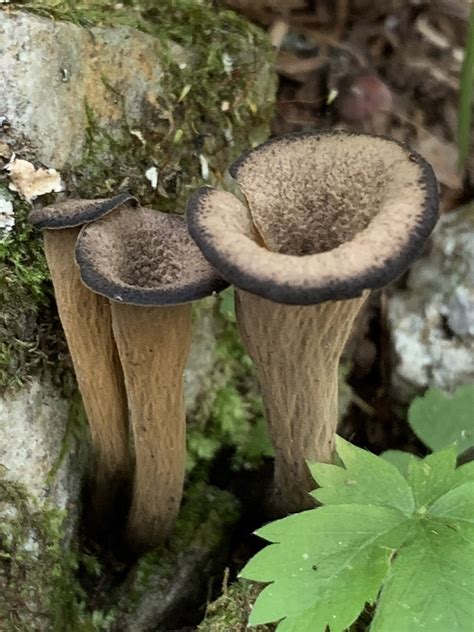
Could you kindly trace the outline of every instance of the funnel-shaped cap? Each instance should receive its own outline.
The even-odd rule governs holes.
[[[277,302],[302,305],[357,297],[365,289],[380,288],[399,276],[419,254],[438,217],[438,197],[436,180],[430,165],[419,155],[406,146],[388,138],[336,131],[338,132],[292,135],[271,140],[245,155],[232,166],[231,171],[247,200],[248,208],[232,194],[210,188],[201,188],[190,199],[187,211],[189,232],[205,256],[228,281],[245,290]]]
[[[34,226],[40,229],[59,229],[77,227],[96,220],[104,216],[125,204],[137,204],[136,198],[129,194],[124,193],[108,199],[84,200],[77,200],[71,199],[49,206],[33,210],[29,215],[28,219]]]
[[[129,209],[124,208],[83,228],[76,244],[76,257],[83,283],[93,291],[114,301],[143,306],[180,304],[199,299],[224,289],[227,285],[206,260],[188,234],[185,219],[181,216],[164,213],[146,208]]]

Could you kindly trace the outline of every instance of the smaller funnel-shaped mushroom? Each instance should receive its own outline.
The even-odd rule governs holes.
[[[135,549],[142,550],[162,542],[169,534],[180,506],[185,468],[185,416],[183,394],[183,374],[190,344],[191,318],[191,301],[207,296],[222,289],[227,285],[214,271],[189,236],[184,217],[141,208],[131,212],[119,212],[84,228],[77,243],[76,256],[83,282],[87,287],[111,300],[113,330],[124,374],[135,445],[136,467],[132,503],[128,525],[128,537]]]
[[[53,284],[59,314],[72,360],[90,428],[95,460],[95,489],[93,493],[94,510],[101,522],[105,511],[111,508],[111,501],[128,474],[129,465],[128,420],[125,390],[119,362],[113,339],[109,306],[107,301],[91,292],[82,284],[74,258],[75,245],[82,225],[100,218],[121,207],[134,202],[134,198],[126,193],[110,199],[86,200],[70,200],[32,211],[29,216],[30,223],[43,231],[45,253]]]
[[[337,419],[337,370],[340,356],[355,317],[370,289],[380,288],[401,274],[418,254],[436,222],[438,205],[436,181],[431,168],[421,157],[405,146],[386,138],[340,132],[296,135],[272,140],[247,154],[232,167],[231,171],[247,200],[248,208],[230,193],[204,188],[196,192],[188,204],[188,225],[190,233],[206,257],[226,280],[235,284],[237,323],[246,348],[257,367],[270,432],[276,453],[273,506],[278,513],[297,511],[310,506],[311,500],[307,493],[312,486],[305,460],[329,462],[332,456]]]

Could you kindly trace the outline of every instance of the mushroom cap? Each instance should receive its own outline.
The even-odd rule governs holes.
[[[187,210],[188,230],[205,256],[226,280],[247,291],[280,303],[306,305],[358,297],[364,290],[382,287],[400,275],[416,258],[438,219],[438,187],[432,168],[421,156],[405,145],[385,137],[339,131],[295,134],[273,139],[244,155],[230,169],[247,201],[248,208],[233,194],[206,187],[199,189],[189,200]]]
[[[220,291],[229,285],[217,273],[204,257],[189,235],[184,217],[179,215],[165,213],[146,208],[138,208],[131,211],[125,206],[114,213],[83,228],[77,240],[75,254],[82,281],[89,289],[114,301],[126,304],[147,306],[180,304],[196,300]]]
[[[82,200],[71,199],[55,204],[38,209],[33,210],[29,215],[28,219],[34,226],[40,229],[59,229],[77,227],[101,218],[124,204],[130,203],[137,204],[136,198],[130,194],[124,193],[108,199]]]

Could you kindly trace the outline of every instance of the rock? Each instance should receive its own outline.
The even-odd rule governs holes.
[[[6,632],[26,631],[45,632],[79,629],[95,630],[87,625],[88,621],[81,608],[82,592],[74,575],[77,564],[76,553],[65,545],[64,513],[46,503],[40,505],[35,498],[30,496],[21,485],[7,480],[0,473],[0,629]]]
[[[252,607],[256,600],[261,590],[261,585],[249,582],[245,580],[238,580],[228,587],[224,587],[223,594],[215,601],[208,605],[205,618],[201,624],[197,627],[198,632],[246,632],[248,629],[247,623]],[[273,624],[267,625],[256,626],[251,629],[257,632],[272,632],[277,627]]]
[[[234,527],[239,515],[238,501],[230,493],[200,484],[188,491],[173,538],[166,549],[153,551],[141,558],[120,589],[117,603],[112,608],[112,612],[118,612],[111,630],[118,632],[158,632],[178,629],[182,626],[195,623],[190,617],[197,607],[204,602],[209,590],[209,578],[219,573],[228,553]]]
[[[19,188],[8,171],[0,171],[1,226],[0,287],[4,307],[0,328],[3,337],[0,370],[0,387],[28,377],[44,366],[57,365],[58,320],[36,307],[43,302],[51,305],[51,291],[39,236],[32,232],[26,221],[30,199],[44,205],[42,192],[65,186],[66,196],[91,198],[110,196],[126,190],[133,192],[144,205],[182,213],[187,197],[198,185],[222,183],[227,166],[247,148],[267,137],[274,98],[275,76],[269,69],[273,55],[263,33],[229,11],[216,11],[210,0],[192,6],[183,0],[173,1],[173,11],[164,3],[139,3],[142,12],[131,3],[111,5],[103,0],[90,9],[90,2],[77,2],[71,15],[68,2],[12,2],[0,9],[0,93],[4,95],[0,108],[0,143],[4,166],[15,156],[15,163],[28,164],[33,178],[43,173],[57,178],[50,188],[24,180]],[[18,304],[29,323],[18,322]],[[25,355],[25,343],[34,340],[37,344]]]
[[[184,377],[185,391],[185,402],[187,411],[191,413],[199,404],[200,396],[211,391],[210,384],[216,362],[216,349],[218,330],[215,313],[216,298],[210,297],[200,302],[194,309],[193,316],[191,346]]]
[[[430,250],[413,266],[409,273],[405,289],[395,289],[388,301],[388,313],[393,361],[392,386],[395,399],[402,404],[408,403],[418,393],[429,387],[435,387],[450,392],[460,385],[474,382],[474,207],[471,206],[444,216],[434,233]]]
[[[50,506],[67,513],[72,526],[76,524],[78,514],[77,503],[81,482],[84,461],[77,448],[77,427],[75,433],[68,423],[79,425],[79,421],[71,417],[69,404],[50,383],[35,378],[31,383],[14,392],[7,393],[0,401],[0,463],[4,470],[3,480],[21,483],[27,495],[36,499],[40,505],[47,501]]]

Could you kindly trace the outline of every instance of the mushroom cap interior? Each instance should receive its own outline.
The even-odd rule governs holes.
[[[438,219],[438,196],[436,179],[430,166],[422,157],[405,145],[383,137],[339,131],[290,135],[271,140],[245,155],[232,166],[231,171],[247,200],[248,208],[231,194],[207,188],[198,191],[188,203],[188,225],[191,234],[209,260],[228,281],[245,290],[279,302],[304,305],[356,297],[364,290],[381,287],[400,275],[417,256]]]
[[[76,260],[80,268],[80,275],[85,285],[95,292],[115,301],[130,304],[151,306],[180,304],[201,298],[224,289],[228,285],[218,274],[203,256],[189,235],[184,217],[165,213],[146,208],[129,209],[125,207],[113,214],[83,227],[76,245]]]
[[[106,199],[84,200],[69,199],[65,201],[38,209],[33,210],[29,215],[28,219],[34,226],[40,229],[59,229],[77,227],[101,218],[124,204],[137,204],[136,198],[129,194],[125,193]]]

